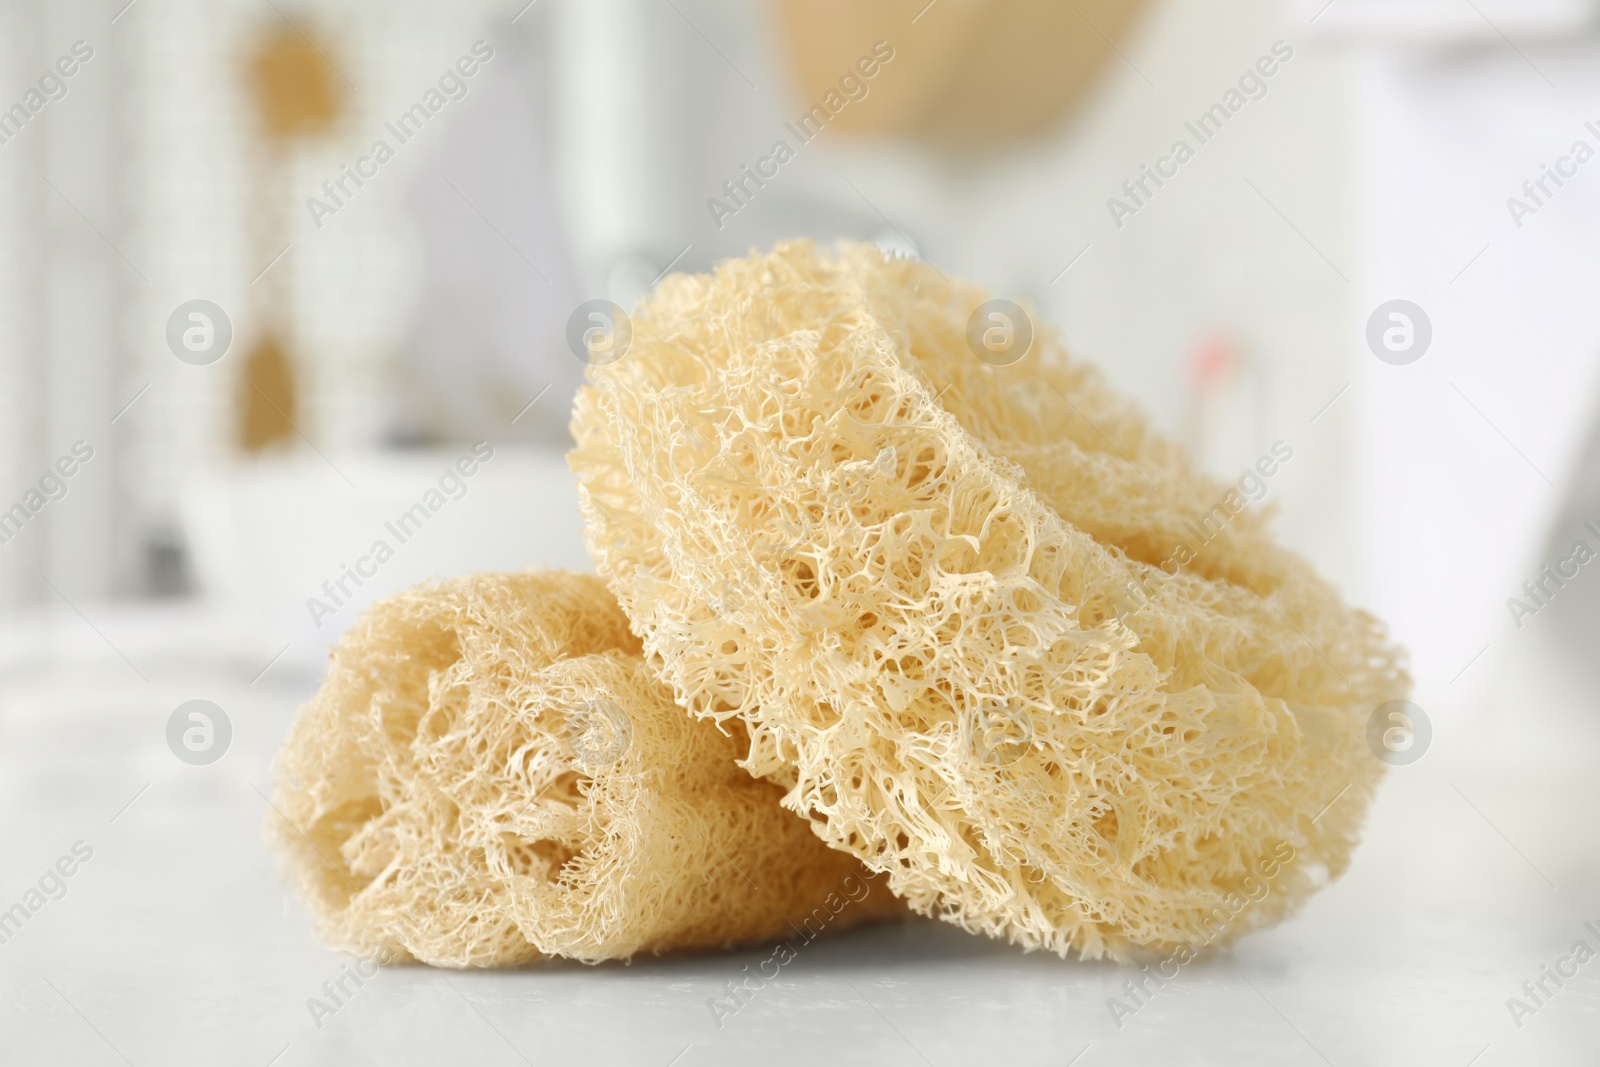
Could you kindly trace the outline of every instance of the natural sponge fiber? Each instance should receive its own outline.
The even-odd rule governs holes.
[[[1347,608],[1301,559],[1271,543],[1260,516],[1219,505],[1228,495],[1041,327],[1029,353],[1013,366],[992,367],[967,346],[967,322],[986,294],[927,265],[848,245],[834,259],[794,242],[698,276],[671,276],[635,310],[627,358],[593,370],[574,411],[571,465],[579,478],[591,549],[655,668],[694,715],[750,729],[749,772],[779,784],[822,839],[863,859],[917,910],[1033,948],[1126,956],[1132,947],[1188,948],[1275,921],[1345,866],[1382,767],[1364,745],[1364,720],[1375,705],[1407,691],[1401,657],[1373,618]]]
[[[833,930],[901,907],[852,857],[825,847],[798,817],[779,807],[780,790],[739,770],[742,729],[729,736],[684,714],[646,670],[624,616],[598,578],[557,572],[481,575],[408,590],[371,607],[339,642],[321,690],[300,712],[278,760],[269,832],[296,887],[334,948],[454,967],[507,965],[559,954],[589,961],[761,941],[814,930],[819,907]]]

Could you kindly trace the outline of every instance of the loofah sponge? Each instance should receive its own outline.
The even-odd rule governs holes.
[[[1345,866],[1383,765],[1364,746],[1364,723],[1373,706],[1407,691],[1401,657],[1373,618],[1351,609],[1297,557],[1271,543],[1261,516],[1223,506],[1229,487],[1195,473],[1184,454],[1041,329],[1027,357],[1008,367],[989,366],[967,346],[967,321],[986,294],[919,263],[848,245],[833,259],[795,242],[699,276],[672,276],[635,311],[628,358],[593,370],[574,412],[571,466],[579,478],[591,549],[657,671],[694,715],[749,729],[748,771],[785,788],[784,805],[806,816],[820,838],[888,874],[890,887],[916,910],[1035,949],[1125,957],[1133,947],[1190,948],[1277,920]]]
[[[268,831],[287,870],[331,945],[347,951],[456,967],[506,965],[557,955],[592,961],[682,949],[720,947],[836,928],[902,908],[852,857],[829,849],[777,802],[782,791],[739,770],[737,739],[685,715],[646,670],[624,616],[597,577],[555,572],[479,575],[436,587],[417,587],[374,605],[339,642],[319,694],[301,710],[278,760]]]

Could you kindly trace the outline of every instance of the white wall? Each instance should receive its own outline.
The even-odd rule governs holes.
[[[127,294],[144,284],[124,221],[127,217],[119,179],[125,146],[119,135],[119,71],[127,56],[110,6],[89,2],[9,3],[0,8],[0,99],[6,109],[22,102],[80,41],[93,53],[51,88],[53,96],[0,149],[0,394],[0,508],[12,508],[81,439],[93,449],[93,459],[65,481],[64,493],[34,513],[21,533],[0,548],[0,602],[67,601],[75,604],[110,596],[118,587],[118,559],[129,547],[116,510],[121,428],[111,423],[121,385],[119,319]]]
[[[1600,222],[1600,160],[1582,166],[1532,215],[1514,219],[1507,200],[1527,197],[1521,186],[1583,141],[1600,152],[1600,135],[1584,126],[1600,120],[1600,48],[1592,40],[1446,52],[1402,52],[1374,56],[1363,70],[1362,207],[1364,226],[1364,309],[1400,295],[1424,307],[1434,324],[1434,346],[1420,361],[1400,368],[1365,360],[1359,385],[1362,542],[1373,574],[1373,598],[1413,653],[1423,691],[1455,705],[1468,701],[1489,664],[1529,637],[1506,603],[1579,538],[1600,549],[1579,519],[1600,521],[1600,513],[1566,516],[1564,529],[1550,526],[1570,488],[1600,391],[1600,269],[1592,239]]]

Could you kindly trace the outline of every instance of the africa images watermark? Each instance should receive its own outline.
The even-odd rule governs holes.
[[[1025,706],[987,698],[981,702],[972,717],[968,750],[987,766],[1002,767],[1014,763],[1032,750],[1035,734],[1032,719]]]
[[[1507,997],[1506,1006],[1517,1029],[1523,1028],[1525,1018],[1534,1015],[1553,998],[1568,981],[1578,976],[1580,968],[1596,956],[1596,951],[1586,940],[1580,939],[1574,943],[1566,954],[1558,958],[1551,964],[1542,964],[1538,977],[1524,982],[1521,990],[1523,997]],[[1584,924],[1584,929],[1600,943],[1600,929],[1591,921]],[[1548,987],[1553,983],[1555,987],[1554,992]]]
[[[566,729],[567,739],[578,762],[591,769],[614,764],[626,754],[632,740],[632,718],[618,705],[609,699],[593,699],[580,704],[569,711]]]
[[[419,101],[403,112],[393,121],[384,122],[385,127],[398,145],[404,145],[416,136],[433,116],[443,110],[447,103],[464,99],[469,94],[469,80],[494,57],[494,47],[480,39],[471,46],[471,55],[463,55],[437,79],[437,85],[426,90]],[[317,229],[322,228],[324,217],[337,214],[369,180],[377,176],[380,168],[395,157],[396,149],[383,137],[374,140],[367,153],[357,158],[353,164],[343,164],[338,175],[322,183],[323,199],[314,196],[307,199],[306,206]]]
[[[1179,542],[1162,566],[1164,571],[1170,562],[1180,567],[1193,560],[1203,548],[1218,536],[1249,503],[1259,503],[1268,496],[1270,489],[1268,482],[1294,455],[1293,447],[1281,439],[1273,443],[1268,453],[1262,455],[1212,507],[1198,520],[1189,520],[1189,531],[1192,541]]]
[[[827,90],[820,103],[815,104],[798,118],[798,126],[793,122],[785,122],[785,127],[796,138],[796,147],[781,138],[775,141],[767,154],[757,158],[753,166],[742,163],[739,175],[722,183],[722,190],[729,202],[713,197],[707,199],[706,206],[719,231],[727,218],[738,214],[754,197],[755,191],[764,187],[766,181],[777,177],[782,166],[795,158],[797,147],[808,143],[821,133],[830,120],[842,112],[850,103],[865,100],[870,91],[869,81],[896,56],[894,49],[888,42],[881,40],[874,43],[869,54],[862,57],[838,79],[838,88]]]
[[[94,850],[86,841],[80,840],[73,843],[68,853],[64,854],[45,870],[37,880],[37,886],[28,888],[19,901],[0,914],[0,944],[7,943],[18,934],[27,923],[50,903],[61,900],[67,895],[69,888],[67,880],[74,876],[82,866],[93,858]]]
[[[339,977],[324,982],[321,991],[326,999],[313,996],[307,998],[306,1005],[316,1029],[320,1030],[325,1025],[326,1019],[336,1014],[353,999],[354,993],[378,974],[382,961],[376,953],[358,958],[353,965],[347,963],[341,967]]]
[[[405,957],[405,944],[418,933],[416,925],[411,916],[403,915],[384,925],[383,931],[401,947],[400,951],[388,946],[381,946],[357,958],[353,964],[343,964],[337,977],[325,981],[321,987],[322,997],[312,996],[307,998],[306,1005],[315,1029],[321,1030],[328,1019],[335,1015],[352,1001],[356,992],[379,973],[382,966],[397,962]],[[458,878],[455,883],[459,887],[462,881]]]
[[[449,502],[463,498],[468,492],[468,480],[494,457],[494,449],[486,440],[472,445],[471,454],[459,457],[439,478],[436,486],[425,491],[420,499],[395,519],[384,523],[385,530],[394,540],[394,545],[385,537],[377,538],[366,552],[351,563],[342,564],[339,575],[322,583],[323,598],[308,597],[305,604],[317,629],[355,596],[351,583],[358,590],[378,573],[378,568],[393,558],[398,549],[414,537],[431,518],[441,512]]]
[[[1294,448],[1282,440],[1277,440],[1202,517],[1187,521],[1187,537],[1174,546],[1155,572],[1144,570],[1138,580],[1129,581],[1116,597],[1119,617],[1148,601],[1152,595],[1150,581],[1158,572],[1164,580],[1177,576],[1182,567],[1193,561],[1249,504],[1262,502],[1270,493],[1269,480],[1294,457]]]
[[[169,750],[181,761],[192,766],[205,766],[220,760],[230,748],[232,736],[231,719],[220,705],[206,699],[193,699],[180,704],[168,718],[165,734]]]
[[[1294,48],[1281,38],[1272,44],[1269,54],[1262,56],[1238,78],[1236,86],[1228,88],[1218,103],[1213,104],[1196,119],[1184,123],[1185,129],[1196,140],[1193,146],[1186,137],[1176,138],[1168,154],[1159,157],[1154,164],[1141,165],[1139,175],[1124,182],[1121,189],[1127,200],[1114,196],[1108,198],[1106,205],[1112,221],[1119,230],[1125,225],[1125,220],[1139,213],[1168,181],[1177,177],[1182,166],[1194,158],[1199,147],[1209,142],[1251,101],[1259,101],[1269,94],[1268,80],[1295,56]]]
[[[93,47],[83,40],[73,42],[69,54],[61,55],[39,79],[36,87],[30,87],[19,101],[0,113],[0,144],[8,143],[20,134],[23,128],[50,103],[65,99],[69,92],[69,82],[95,54]]]
[[[1581,167],[1597,156],[1596,145],[1600,145],[1600,125],[1592,120],[1585,122],[1584,130],[1596,140],[1592,145],[1585,137],[1574,141],[1568,153],[1556,158],[1554,165],[1542,163],[1539,175],[1524,182],[1521,188],[1522,197],[1512,196],[1507,198],[1506,205],[1512,221],[1517,229],[1523,228],[1527,219],[1535,215],[1550,202],[1569,181],[1577,177]]]
[[[1574,541],[1568,554],[1544,566],[1536,577],[1524,582],[1522,587],[1523,597],[1509,597],[1505,604],[1517,629],[1523,628],[1526,618],[1536,615],[1551,603],[1558,593],[1579,576],[1581,568],[1600,554],[1585,538]],[[1596,538],[1596,544],[1600,544],[1600,528],[1592,519],[1584,523],[1583,530]]]
[[[1184,945],[1154,965],[1143,966],[1138,977],[1126,980],[1123,987],[1129,1003],[1115,997],[1107,998],[1107,1007],[1118,1029],[1124,1027],[1124,1020],[1135,1015],[1150,1003],[1156,993],[1177,977],[1181,968],[1197,958],[1200,950],[1208,946],[1226,931],[1234,920],[1251,904],[1258,903],[1270,894],[1272,880],[1296,857],[1296,850],[1287,842],[1279,840],[1270,853],[1257,860],[1255,871],[1242,879],[1239,891],[1229,892],[1220,904],[1191,924],[1188,932],[1194,939],[1193,943]]]
[[[777,979],[783,968],[798,957],[799,950],[812,941],[852,903],[860,903],[870,892],[870,885],[852,873],[841,882],[842,897],[839,892],[829,892],[823,902],[801,921],[801,928],[795,930],[801,940],[798,947],[788,940],[779,943],[769,956],[755,965],[757,973],[751,973],[750,965],[744,966],[742,979],[736,982],[730,978],[724,985],[725,996],[707,998],[707,1007],[719,1030],[724,1028],[725,1020],[739,1013],[768,982]]]
[[[50,503],[63,499],[68,495],[71,478],[94,457],[94,448],[83,439],[73,443],[69,453],[61,456],[40,477],[35,487],[30,487],[23,495],[20,501],[0,513],[0,545],[9,544],[32,519]]]

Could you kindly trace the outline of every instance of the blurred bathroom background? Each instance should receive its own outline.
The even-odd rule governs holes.
[[[42,916],[0,927],[0,1025],[6,1062],[341,1063],[494,1062],[536,1047],[559,1061],[673,1063],[805,1061],[912,1061],[905,1038],[946,1050],[1036,1047],[1038,1063],[1150,1063],[1226,1054],[1227,1063],[1595,1064],[1596,977],[1589,973],[1527,1027],[1505,1000],[1600,922],[1600,856],[1582,814],[1599,810],[1600,574],[1600,0],[0,0],[0,870],[4,909],[77,840],[103,858]],[[1222,481],[1291,449],[1266,486],[1278,533],[1410,649],[1417,725],[1397,752],[1378,707],[1366,736],[1390,771],[1349,872],[1291,923],[1245,940],[1128,1031],[1100,1003],[1124,981],[1095,964],[1061,965],[931,924],[814,950],[737,1034],[711,1030],[696,998],[737,974],[740,956],[475,976],[402,968],[326,1029],[306,999],[343,965],[318,944],[261,842],[275,754],[338,638],[368,601],[420,580],[530,564],[590,568],[563,450],[593,300],[629,306],[658,279],[797,236],[870,240],[1028,306]],[[838,988],[861,982],[872,1012]]]
[[[0,673],[95,661],[135,685],[181,647],[256,677],[313,679],[329,645],[365,601],[425,577],[530,563],[588,567],[562,453],[568,404],[584,366],[568,347],[568,317],[593,298],[629,305],[667,270],[694,271],[792,235],[873,240],[1028,305],[1221,477],[1232,480],[1278,440],[1294,450],[1269,492],[1280,533],[1411,648],[1421,702],[1443,716],[1473,704],[1474,679],[1536,627],[1569,635],[1582,659],[1600,583],[1586,568],[1535,605],[1524,590],[1600,521],[1600,437],[1596,430],[1600,168],[1572,155],[1576,141],[1600,147],[1600,42],[1592,0],[1247,0],[1221,5],[1200,0],[762,0],[322,0],[4,0],[0,14],[0,202],[0,509],[25,508],[0,547]],[[480,440],[494,455],[404,544],[384,532]],[[1378,357],[1368,320],[1394,299],[1424,311],[1427,349],[1410,363]],[[380,538],[395,543],[393,557],[330,591]],[[1182,139],[1194,155],[1163,163]]]

